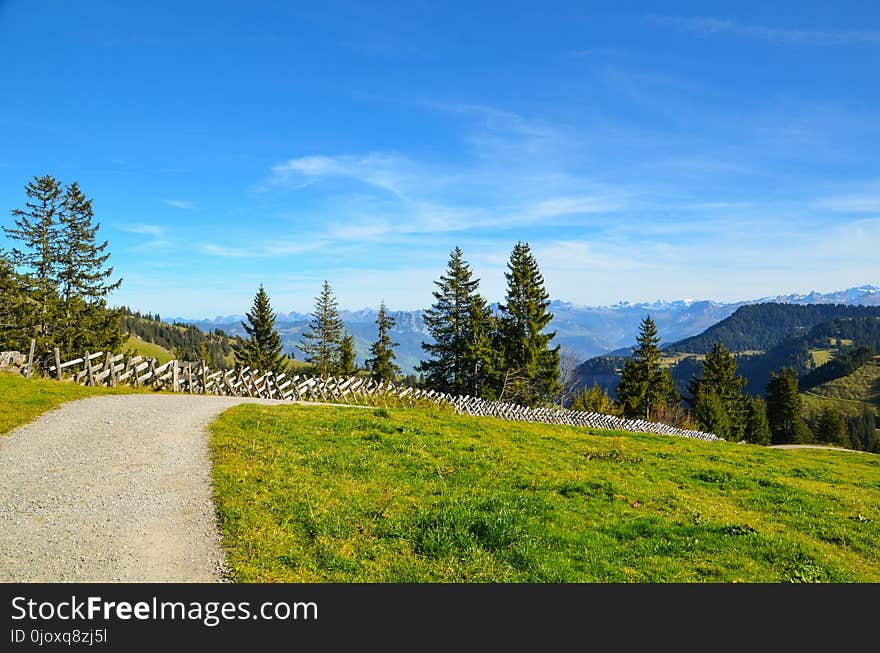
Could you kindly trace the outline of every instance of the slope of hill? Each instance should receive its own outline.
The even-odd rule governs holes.
[[[880,451],[880,357],[876,357],[848,375],[832,380],[801,393],[803,417],[815,428],[819,415],[829,406],[835,408],[844,418],[850,439],[857,448]]]
[[[763,394],[771,373],[785,367],[793,367],[798,375],[804,375],[814,368],[814,353],[819,350],[829,357],[840,351],[848,351],[864,345],[880,351],[880,307],[857,307],[839,306],[806,307],[791,305],[758,305],[740,308],[737,313],[746,309],[748,319],[730,318],[711,328],[689,342],[705,344],[708,350],[726,331],[735,327],[750,330],[738,332],[740,343],[753,345],[778,339],[768,350],[743,352],[737,356],[739,372],[747,381],[745,391],[751,394]],[[580,384],[589,386],[596,382],[609,392],[613,392],[619,380],[619,372],[623,366],[624,357],[600,356],[585,362],[575,371]],[[665,362],[670,368],[679,390],[684,391],[691,377],[700,373],[699,357],[704,351],[682,357],[677,342],[664,349]],[[780,338],[778,333],[770,335],[763,332],[774,329],[767,322],[770,316],[780,316],[780,321],[790,325],[799,325],[807,322],[803,317],[822,313],[840,316],[815,324],[808,328],[793,326],[793,333]],[[820,313],[805,313],[803,309],[821,308]],[[694,345],[688,349],[699,349]],[[726,346],[729,341],[722,339]],[[762,319],[752,319],[755,315]]]
[[[739,307],[732,315],[697,335],[668,345],[663,349],[676,352],[701,354],[707,352],[719,340],[729,349],[735,352],[767,350],[788,338],[798,336],[818,324],[837,318],[880,316],[880,307],[854,306],[838,304],[795,305],[791,304],[764,303]]]
[[[127,339],[123,345],[123,350],[134,352],[135,355],[139,355],[148,358],[156,358],[161,365],[173,358],[173,353],[165,348],[152,342],[145,341],[138,336],[130,333]]]
[[[234,339],[219,329],[206,333],[195,325],[175,323],[171,324],[158,320],[158,316],[136,312],[124,308],[120,323],[121,332],[129,336],[124,346],[145,356],[154,356],[162,360],[170,359],[176,350],[183,359],[191,360],[205,359],[215,367],[226,368],[232,364],[231,353]]]
[[[880,357],[875,357],[873,360],[861,366],[849,375],[833,380],[810,389],[805,393],[842,404],[860,408],[867,405],[880,417]]]
[[[788,337],[767,351],[761,354],[738,357],[740,373],[747,379],[746,392],[762,395],[771,373],[777,371],[783,367],[792,367],[799,376],[806,374],[813,368],[813,350],[819,348],[830,348],[830,352],[849,350],[862,345],[869,346],[876,351],[880,350],[880,308],[870,308],[876,315],[833,319],[816,325],[803,335]]]
[[[756,446],[510,422],[424,410],[357,410],[329,407],[247,405],[227,411],[211,426],[217,509],[233,582],[678,582],[880,581],[880,457],[844,451],[782,451]]]

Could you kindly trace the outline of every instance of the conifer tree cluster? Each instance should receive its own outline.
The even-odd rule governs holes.
[[[435,342],[421,344],[429,357],[418,365],[426,386],[443,392],[516,402],[531,406],[550,402],[559,389],[559,348],[549,346],[556,333],[546,330],[553,316],[548,310],[549,297],[537,263],[527,244],[519,242],[515,246],[508,262],[506,299],[496,314],[478,291],[480,280],[475,278],[459,246],[451,252],[446,271],[435,284],[434,304],[424,312],[424,321]]]
[[[37,351],[45,357],[57,346],[64,357],[88,351],[115,349],[121,344],[120,312],[107,307],[107,296],[121,285],[122,279],[112,280],[113,268],[107,265],[109,257],[108,242],[98,239],[100,224],[95,221],[92,200],[86,197],[76,181],[66,186],[50,174],[32,179],[25,188],[26,197],[25,208],[12,210],[12,226],[3,226],[4,234],[15,243],[10,252],[0,252],[0,349],[27,349],[31,338],[35,338]]]

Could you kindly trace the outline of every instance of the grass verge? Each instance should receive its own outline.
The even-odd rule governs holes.
[[[4,435],[14,428],[27,422],[65,402],[82,398],[110,394],[118,394],[134,392],[128,388],[111,389],[102,387],[86,387],[77,384],[37,378],[27,379],[17,374],[0,373],[0,435]]]

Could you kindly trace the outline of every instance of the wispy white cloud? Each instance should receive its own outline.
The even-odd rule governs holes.
[[[346,178],[385,190],[397,196],[403,196],[406,188],[416,173],[412,168],[412,163],[406,158],[390,153],[375,152],[362,155],[338,155],[334,156],[318,155],[299,157],[273,167],[269,185],[302,188],[322,178]]]
[[[649,15],[648,19],[657,24],[705,36],[728,35],[752,38],[777,43],[798,43],[822,45],[880,44],[880,31],[873,30],[808,29],[744,24],[729,20],[707,17],[684,17]]]
[[[147,237],[127,248],[132,252],[143,252],[145,251],[171,247],[173,243],[168,237],[165,228],[155,224],[139,223],[132,224],[118,224],[114,226],[121,231],[141,236]]]
[[[300,241],[281,240],[240,247],[232,247],[211,243],[201,243],[200,248],[203,252],[215,256],[227,258],[265,258],[305,253],[320,249],[329,243],[324,240]]]
[[[197,205],[193,202],[188,200],[172,199],[163,199],[162,202],[167,205],[176,208],[187,210],[193,210],[197,208]]]
[[[130,233],[145,235],[150,235],[157,238],[160,238],[164,236],[165,232],[164,228],[158,225],[137,223],[139,224],[120,224],[116,226],[119,230]]]

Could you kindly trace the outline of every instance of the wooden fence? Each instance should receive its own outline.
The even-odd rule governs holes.
[[[244,368],[228,370],[213,370],[204,363],[172,360],[159,366],[157,359],[104,352],[85,352],[82,356],[65,362],[61,361],[59,352],[56,348],[53,353],[54,364],[42,371],[44,375],[62,381],[70,381],[89,386],[116,386],[125,385],[177,392],[300,401],[381,405],[391,400],[403,405],[424,402],[450,405],[457,413],[510,420],[672,435],[711,441],[721,440],[714,434],[674,427],[665,424],[560,408],[531,408],[511,403],[485,400],[477,397],[459,396],[387,382],[377,382],[366,377],[326,378],[283,373],[277,374]],[[21,373],[30,376],[34,366],[33,347],[26,363],[21,368]]]

